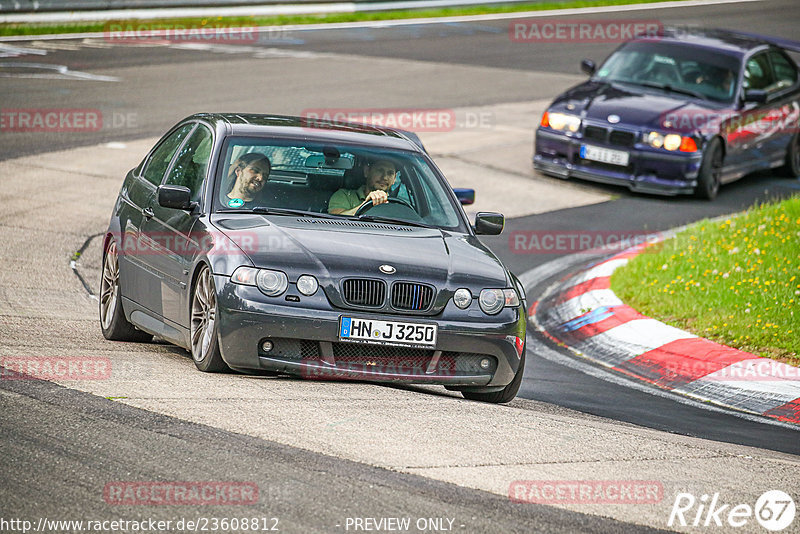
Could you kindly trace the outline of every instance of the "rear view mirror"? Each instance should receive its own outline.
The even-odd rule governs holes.
[[[470,205],[474,203],[475,199],[475,190],[467,188],[454,188],[453,190],[461,205]]]
[[[768,99],[768,95],[766,91],[758,89],[747,89],[744,94],[744,98],[745,102],[762,103],[766,103]]]
[[[304,167],[333,169],[348,170],[353,167],[353,161],[344,157],[339,157],[319,156],[313,155],[307,157],[304,164]]]
[[[583,59],[580,65],[581,71],[591,76],[595,73],[596,69],[596,65],[594,61],[589,59]]]
[[[481,235],[498,235],[502,232],[504,225],[504,217],[501,213],[487,212],[480,212],[476,214],[475,225],[475,233]]]

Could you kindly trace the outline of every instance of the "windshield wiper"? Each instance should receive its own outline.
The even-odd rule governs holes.
[[[637,85],[664,90],[670,92],[678,93],[687,95],[704,100],[709,99],[701,93],[677,87],[667,84],[661,84],[653,82],[639,81],[641,82],[626,82],[629,83],[633,83]]]
[[[321,213],[295,209],[256,206],[249,211],[260,214],[277,215],[299,216],[316,218],[335,219],[339,216]]]
[[[362,215],[355,218],[357,220],[362,221],[404,225],[427,228],[435,228],[435,227],[427,224],[400,219],[388,217],[368,215]]]

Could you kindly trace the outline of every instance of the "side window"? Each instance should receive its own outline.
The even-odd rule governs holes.
[[[777,83],[781,87],[785,87],[793,85],[797,80],[797,76],[798,76],[796,68],[789,59],[777,50],[770,50],[769,55]]]
[[[181,127],[164,140],[153,153],[145,168],[143,175],[145,179],[154,185],[160,185],[169,164],[181,143],[194,126],[194,123],[190,123]]]
[[[753,89],[764,90],[775,82],[770,69],[768,57],[766,53],[759,53],[748,60],[746,64],[744,76],[744,87],[747,89]]]
[[[173,166],[170,171],[165,183],[169,185],[178,185],[188,187],[192,193],[192,200],[198,202],[202,195],[202,186],[211,156],[212,140],[211,130],[200,124],[181,149]]]

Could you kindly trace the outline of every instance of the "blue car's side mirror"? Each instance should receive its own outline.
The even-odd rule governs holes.
[[[475,190],[468,188],[454,188],[454,192],[459,201],[463,205],[470,205],[474,203],[475,199]]]

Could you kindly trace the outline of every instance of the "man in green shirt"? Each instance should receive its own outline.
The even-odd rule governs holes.
[[[378,158],[367,164],[364,170],[365,178],[365,184],[357,189],[340,189],[331,196],[328,206],[329,214],[353,215],[364,205],[370,202],[374,205],[377,205],[388,202],[388,191],[395,182],[397,171],[396,164],[392,160]]]

